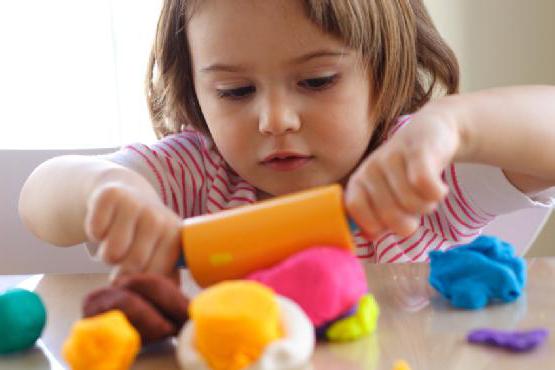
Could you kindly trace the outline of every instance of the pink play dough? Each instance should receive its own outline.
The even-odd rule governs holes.
[[[293,300],[300,305],[316,327],[335,319],[353,307],[362,295],[367,294],[367,283],[364,271],[360,263],[354,255],[347,250],[331,247],[315,247],[296,254],[270,268],[252,273],[247,278],[260,282],[274,289],[277,293]]]

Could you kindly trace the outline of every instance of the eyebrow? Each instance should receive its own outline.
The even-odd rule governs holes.
[[[343,57],[349,55],[349,53],[343,51],[323,50],[317,50],[292,59],[288,64],[301,64],[313,59],[325,57]],[[244,70],[245,68],[241,66],[228,65],[224,64],[216,63],[200,69],[201,72],[213,72],[217,71],[232,72],[239,72]]]

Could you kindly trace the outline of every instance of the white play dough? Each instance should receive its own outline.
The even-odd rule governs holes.
[[[273,342],[268,345],[259,359],[259,360],[244,370],[278,370],[296,368],[305,365],[310,359],[314,350],[315,342],[315,338],[314,327],[302,309],[294,302],[286,297],[278,296],[278,301],[283,329],[285,334],[283,338]],[[183,370],[210,370],[201,354],[199,354],[193,344],[194,328],[194,321],[187,322],[178,337],[176,352],[178,362]]]

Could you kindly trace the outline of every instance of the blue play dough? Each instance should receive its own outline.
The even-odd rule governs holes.
[[[429,253],[430,261],[430,272],[429,281],[432,286],[455,307],[467,309],[481,309],[489,303],[497,301],[512,302],[520,296],[526,281],[526,263],[522,258],[515,256],[513,246],[493,236],[480,236],[470,244],[458,247],[445,252],[433,251]]]
[[[0,355],[11,353],[27,349],[33,346],[37,339],[40,337],[45,325],[46,319],[46,309],[41,299],[36,293],[21,289],[15,288],[0,294]]]

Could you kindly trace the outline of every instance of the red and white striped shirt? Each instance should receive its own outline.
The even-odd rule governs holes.
[[[178,134],[168,136],[150,146],[139,144],[129,145],[105,157],[109,160],[134,170],[142,175],[154,186],[164,203],[182,218],[187,218],[257,202],[255,187],[243,180],[230,168],[209,139],[196,131],[187,130]],[[371,243],[358,232],[353,235],[359,257],[370,262],[381,263],[427,261],[427,251],[436,250],[445,250],[457,245],[467,243],[480,234],[483,227],[497,215],[526,207],[537,206],[537,202],[531,200],[511,186],[498,169],[492,168],[475,175],[476,171],[465,168],[462,177],[458,170],[466,165],[450,165],[443,173],[443,179],[450,189],[449,194],[434,213],[420,217],[420,227],[411,236],[403,238],[391,233],[384,234]],[[497,185],[505,180],[504,189],[487,189],[488,179],[484,179],[484,173],[496,176]],[[503,203],[499,207],[481,204],[480,200],[491,199],[489,192],[494,192],[498,200]],[[389,137],[411,120],[409,115],[400,118],[395,126],[390,132]],[[499,191],[508,193],[503,199],[499,198]]]

